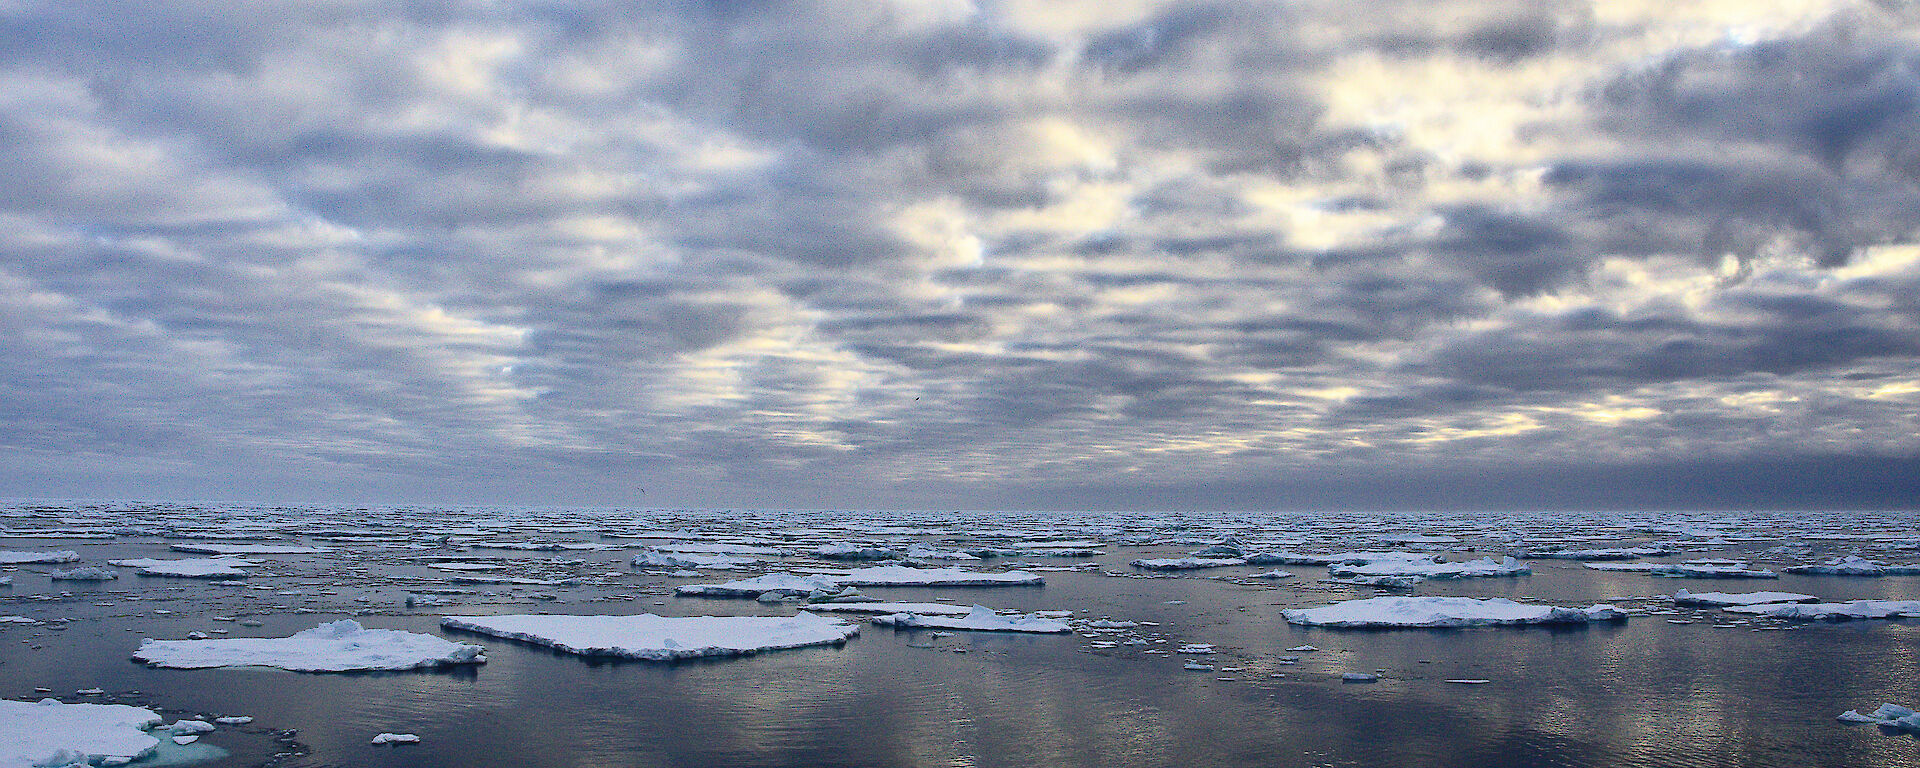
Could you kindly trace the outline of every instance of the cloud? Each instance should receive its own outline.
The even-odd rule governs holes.
[[[1860,460],[1888,468],[1919,452],[1920,270],[1920,81],[1912,11],[1896,4],[1398,3],[1358,13],[1349,2],[1289,3],[823,3],[518,6],[295,3],[262,13],[192,2],[16,4],[0,11],[0,455],[30,470],[0,484],[12,495],[151,486],[166,494],[617,501],[718,505],[1167,506],[1232,481],[1208,503],[1262,505],[1520,500],[1472,479],[1508,466],[1507,489],[1551,489],[1554,477],[1585,478],[1600,504],[1604,477],[1677,478],[1664,499],[1706,504],[1738,474]],[[1789,497],[1838,504],[1877,497],[1861,478]]]

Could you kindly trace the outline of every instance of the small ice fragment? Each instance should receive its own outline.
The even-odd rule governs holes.
[[[1379,681],[1379,676],[1375,674],[1350,672],[1341,674],[1341,680],[1346,683],[1370,683]]]
[[[1320,650],[1316,647],[1309,645],[1303,645],[1294,647],[1286,649],[1290,652],[1314,652]]]
[[[409,733],[395,733],[383,732],[373,737],[371,743],[375,745],[392,744],[418,744],[421,740],[418,735]]]
[[[1489,684],[1492,680],[1484,679],[1448,679],[1443,682],[1455,684],[1476,685]]]

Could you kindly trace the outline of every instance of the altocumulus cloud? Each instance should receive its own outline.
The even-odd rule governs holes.
[[[0,3],[0,479],[7,495],[971,507],[1760,505],[1909,506],[1920,490],[1920,8],[1908,2],[1246,2],[378,3],[75,2]]]

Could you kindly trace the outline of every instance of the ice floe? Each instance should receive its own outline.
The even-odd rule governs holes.
[[[684,569],[708,569],[729,570],[747,568],[761,561],[751,558],[725,554],[712,554],[692,552],[671,552],[648,549],[633,557],[630,562],[635,567],[640,567]]]
[[[859,586],[1001,586],[1038,585],[1043,583],[1042,576],[1022,571],[1011,571],[992,573],[949,568],[936,568],[926,569],[903,566],[877,566],[853,571],[843,576],[831,577],[839,584]]]
[[[1728,612],[1794,620],[1818,620],[1839,621],[1857,619],[1876,619],[1920,617],[1920,600],[1873,600],[1869,599],[1835,603],[1791,603],[1729,606],[1723,609]]]
[[[1814,596],[1796,593],[1767,591],[1744,593],[1708,592],[1700,593],[1692,593],[1685,589],[1679,589],[1672,596],[1673,603],[1683,605],[1726,606],[1813,602],[1819,599]]]
[[[335,672],[424,669],[482,663],[486,660],[481,646],[452,642],[436,636],[395,630],[364,628],[354,620],[342,620],[320,625],[285,638],[244,638],[205,640],[145,640],[133,657],[153,667],[184,669],[255,666],[272,667],[301,672]]]
[[[67,563],[78,561],[80,558],[77,552],[72,550],[59,550],[55,551],[0,551],[0,565],[31,564],[44,564]]]
[[[165,560],[148,558],[109,560],[111,565],[135,568],[137,574],[144,576],[215,579],[231,579],[244,578],[250,574],[242,568],[260,564],[264,561],[230,556],[212,558]]]
[[[98,566],[82,566],[69,569],[53,569],[48,572],[49,579],[57,581],[104,581],[115,580],[119,577],[114,571]]]
[[[1183,558],[1136,559],[1129,563],[1135,567],[1151,570],[1186,570],[1247,565],[1248,561],[1241,557],[1185,557]]]
[[[831,593],[840,589],[841,584],[828,576],[804,576],[787,573],[770,573],[756,577],[717,584],[689,584],[676,587],[675,592],[680,595],[718,597],[757,597],[766,594],[806,596],[816,593]]]
[[[1358,564],[1338,563],[1329,566],[1329,575],[1341,578],[1387,577],[1412,577],[1422,579],[1450,579],[1517,576],[1531,573],[1531,567],[1512,557],[1505,557],[1497,561],[1489,557],[1465,562],[1436,562],[1429,560],[1401,559],[1384,559]]]
[[[1457,627],[1492,625],[1557,624],[1578,624],[1596,621],[1624,620],[1625,613],[1610,605],[1601,604],[1582,609],[1525,604],[1502,598],[1432,597],[1399,597],[1395,596],[1353,600],[1315,608],[1284,610],[1283,617],[1290,623],[1315,626],[1361,628],[1366,627],[1388,628]]]
[[[916,602],[877,602],[829,603],[817,603],[807,606],[807,611],[826,612],[887,614],[908,613],[923,615],[964,615],[972,611],[971,607],[940,603]]]
[[[162,718],[151,710],[126,705],[77,703],[65,704],[53,699],[44,699],[38,702],[0,701],[0,768],[31,768],[36,766],[117,765],[148,755],[159,745],[159,739],[147,733],[147,729],[160,725]]]
[[[858,634],[858,625],[835,618],[802,612],[791,617],[664,617],[651,614],[616,616],[552,615],[453,616],[441,619],[444,627],[534,643],[585,656],[604,656],[660,661],[712,656],[735,656],[773,650],[842,643]]]
[[[1818,565],[1791,566],[1783,569],[1788,572],[1803,575],[1819,575],[1872,577],[1920,574],[1920,565],[1890,565],[1856,556],[1847,556],[1842,558],[1835,558]]]
[[[1910,708],[1889,703],[1882,705],[1872,713],[1864,715],[1854,710],[1844,712],[1836,718],[1842,722],[1857,723],[1870,723],[1910,733],[1920,734],[1920,714]]]
[[[1775,579],[1778,575],[1771,571],[1747,568],[1744,563],[1694,561],[1683,563],[1584,563],[1584,567],[1591,570],[1611,571],[1643,572],[1657,577],[1674,578],[1695,578],[1736,579],[1740,578]]]
[[[263,555],[290,554],[313,554],[334,552],[333,548],[278,544],[191,543],[193,544],[171,544],[169,550],[186,553],[220,555],[258,554]]]
[[[871,620],[875,624],[906,628],[925,628],[1034,633],[1065,633],[1071,629],[1067,622],[1034,614],[1000,614],[986,607],[975,605],[963,616],[906,612],[877,616]]]
[[[422,740],[417,734],[405,733],[382,732],[374,736],[370,743],[374,745],[382,745],[417,744]]]

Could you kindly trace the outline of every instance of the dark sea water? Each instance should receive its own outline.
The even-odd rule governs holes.
[[[622,574],[562,587],[467,587],[499,594],[464,596],[458,606],[405,610],[406,584],[448,576],[400,559],[413,553],[361,545],[339,555],[278,556],[241,585],[127,576],[98,586],[47,582],[39,565],[15,568],[0,613],[72,619],[64,630],[23,626],[0,629],[0,696],[28,699],[101,687],[115,700],[189,713],[253,715],[256,723],[205,737],[234,755],[211,765],[370,766],[1348,766],[1888,766],[1920,764],[1920,741],[1834,720],[1842,710],[1920,703],[1920,620],[1805,623],[1741,620],[1718,611],[1677,608],[1652,596],[1674,591],[1799,591],[1831,599],[1920,597],[1920,578],[1798,577],[1766,581],[1706,581],[1588,570],[1573,562],[1534,560],[1532,576],[1421,584],[1411,594],[1503,597],[1575,607],[1605,601],[1652,614],[1592,627],[1363,631],[1290,627],[1279,611],[1383,593],[1321,583],[1325,568],[1281,565],[1299,576],[1274,583],[1243,578],[1273,565],[1186,572],[1175,578],[1129,578],[1132,557],[1180,555],[1198,548],[1170,534],[1164,543],[1104,545],[1098,571],[1045,573],[1046,586],[978,589],[865,588],[883,600],[939,600],[1157,623],[1104,639],[1143,638],[1146,646],[1092,647],[1102,637],[905,631],[870,625],[845,646],[776,651],[751,657],[675,663],[593,660],[496,638],[440,630],[439,614],[540,613],[787,616],[793,606],[665,596],[667,586],[740,577],[718,571],[693,579],[637,574],[624,564],[633,551],[473,552],[550,570],[557,559],[581,574]],[[370,626],[430,633],[487,646],[488,663],[455,671],[363,674],[300,674],[267,669],[153,670],[128,660],[140,640],[229,628],[232,637],[284,635],[347,616]],[[75,548],[92,565],[111,557],[178,557],[159,536],[127,535],[106,542],[0,539],[0,549]],[[1778,539],[1701,546],[1670,558],[1744,556],[1781,543]],[[419,733],[420,746],[371,746],[381,731]],[[1144,652],[1208,642],[1219,652],[1205,658]],[[1378,673],[1376,683],[1342,683],[1341,672]],[[259,628],[212,621],[211,616],[252,616]],[[1818,555],[1857,547],[1817,540]],[[1181,668],[1192,657],[1216,668],[1202,673]],[[1491,680],[1482,686],[1446,683],[1456,677]],[[589,533],[570,532],[571,540],[608,543]]]

